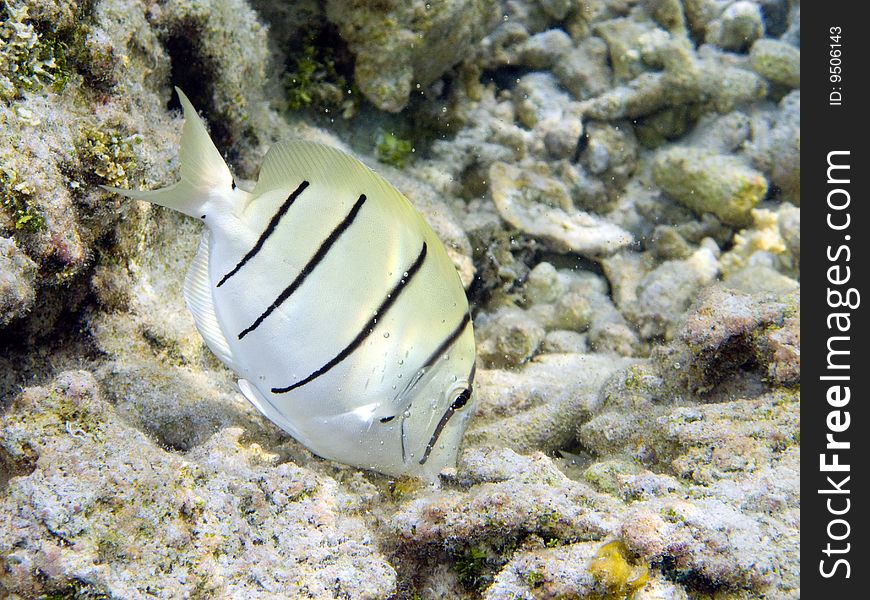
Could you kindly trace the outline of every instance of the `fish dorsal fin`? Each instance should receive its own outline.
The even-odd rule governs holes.
[[[192,314],[197,328],[210,350],[229,368],[236,370],[235,363],[230,347],[220,327],[215,310],[208,270],[209,258],[209,243],[210,237],[208,229],[204,228],[197,253],[188,270],[183,287],[183,293],[187,307]]]
[[[180,156],[182,181],[195,188],[227,187],[232,184],[232,176],[223,158],[210,137],[204,123],[187,97],[177,86],[176,91],[183,109],[184,121],[182,130]]]
[[[370,191],[381,190],[404,200],[400,193],[380,176],[358,160],[343,151],[318,143],[301,140],[290,140],[275,144],[269,150],[264,158],[257,183],[253,193],[255,197],[272,190],[292,188],[298,185],[301,180],[307,180],[313,183],[328,182],[334,185],[347,183],[349,187],[356,187]]]

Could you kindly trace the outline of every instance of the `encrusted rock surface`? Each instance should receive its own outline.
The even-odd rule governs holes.
[[[631,234],[592,214],[572,209],[570,205],[570,198],[561,182],[529,173],[525,173],[504,163],[494,163],[489,172],[492,189],[493,200],[501,215],[509,225],[545,241],[555,250],[594,256],[611,253],[632,242]],[[557,204],[548,206],[548,202]]]
[[[36,264],[16,246],[15,241],[10,238],[0,238],[0,326],[6,325],[15,318],[24,315],[31,307],[35,298],[33,286],[36,274]]]

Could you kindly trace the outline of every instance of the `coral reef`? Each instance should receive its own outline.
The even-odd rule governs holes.
[[[0,322],[0,596],[82,597],[543,598],[798,598],[800,505],[800,3],[783,0],[451,0],[441,1],[107,0],[61,3],[40,0],[0,2]],[[437,486],[386,477],[319,459],[260,415],[238,394],[234,376],[208,351],[184,306],[182,283],[202,226],[195,220],[111,195],[99,185],[154,189],[177,180],[181,119],[171,87],[178,85],[194,101],[241,187],[252,187],[265,151],[277,140],[295,136],[336,146],[359,157],[404,193],[443,240],[470,297],[477,340],[476,408],[458,465],[441,471]]]
[[[0,325],[6,325],[12,320],[25,314],[29,310],[35,299],[35,293],[33,287],[36,271],[36,264],[22,252],[16,245],[13,239],[7,238],[0,238]]]
[[[537,175],[533,172],[524,172],[505,163],[497,162],[490,167],[489,177],[493,200],[502,218],[510,225],[536,238],[542,238],[554,251],[575,253],[594,256],[611,253],[631,243],[631,235],[620,228],[592,214],[572,209],[569,193],[560,181]],[[548,207],[549,202],[557,205]]]

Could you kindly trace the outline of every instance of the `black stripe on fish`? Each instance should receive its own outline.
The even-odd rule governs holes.
[[[309,185],[309,181],[303,181],[288,197],[282,204],[278,210],[274,215],[252,249],[248,251],[232,270],[223,276],[215,287],[220,287],[232,276],[236,273],[251,259],[261,250],[264,244],[274,231],[282,218],[290,207],[299,196]],[[235,189],[235,182],[233,182],[233,189]]]
[[[416,259],[399,281],[390,291],[375,312],[373,317],[369,320],[356,337],[337,355],[323,366],[301,380],[289,386],[271,389],[272,393],[286,393],[309,383],[334,367],[350,355],[354,350],[358,348],[373,331],[379,318],[384,316],[423,265],[427,254],[427,245],[424,241],[421,251]]]
[[[258,327],[268,316],[294,293],[302,284],[306,278],[317,266],[321,262],[338,238],[350,227],[366,200],[364,193],[358,199],[347,216],[343,220],[330,234],[292,282],[287,286],[270,306],[248,327],[237,336],[240,340],[246,335]]]
[[[434,446],[446,425],[457,409],[451,404],[442,416],[437,425],[430,440],[424,450],[424,453],[418,463],[422,465],[426,463]]]
[[[470,316],[468,312],[466,312],[459,324],[428,358],[421,368],[423,370],[429,369],[452,345],[460,336],[465,330],[470,320]]]

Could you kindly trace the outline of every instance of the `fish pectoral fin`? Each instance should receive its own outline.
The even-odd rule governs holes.
[[[209,247],[210,235],[208,230],[204,228],[197,253],[188,270],[183,287],[183,293],[186,304],[193,317],[197,328],[209,349],[216,355],[221,362],[231,369],[237,371],[234,358],[228,342],[221,328],[216,314],[208,268],[209,260]]]

